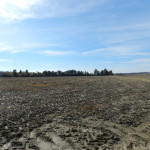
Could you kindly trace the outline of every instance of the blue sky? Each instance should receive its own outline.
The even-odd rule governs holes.
[[[28,69],[29,71],[58,70],[63,70],[74,69],[92,72],[96,68],[99,70],[106,68],[113,70],[113,72],[150,72],[150,0],[68,0],[1,0],[0,3],[0,70],[6,71],[7,70],[11,71],[12,69],[23,70]]]

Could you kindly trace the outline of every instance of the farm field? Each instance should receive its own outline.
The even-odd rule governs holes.
[[[150,150],[150,75],[134,75],[130,76],[100,76],[78,77],[48,77],[26,78],[0,78],[0,150],[11,150],[13,149],[18,150],[22,149],[23,150]]]

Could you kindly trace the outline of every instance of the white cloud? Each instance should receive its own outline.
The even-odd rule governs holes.
[[[52,42],[45,43],[41,43],[37,42],[39,43],[33,42],[24,42],[26,43],[22,43],[21,46],[21,47],[28,48],[39,48],[52,47],[63,47],[66,46],[62,43],[50,43]]]
[[[25,51],[23,50],[12,50],[11,53],[15,54],[16,53],[20,53]]]
[[[126,25],[114,26],[102,27],[97,29],[97,31],[103,31],[101,32],[106,31],[110,31],[108,32],[113,31],[115,32],[120,31],[118,32],[122,31],[123,31],[123,32],[128,30],[129,32],[129,30],[133,31],[144,30],[149,29],[150,25],[150,22],[146,22],[144,23],[135,23],[129,24],[125,26]]]
[[[21,20],[29,18],[48,17],[56,17],[70,15],[78,13],[82,13],[88,11],[93,7],[103,3],[107,0],[101,0],[100,2],[96,0],[85,0],[87,1],[81,0],[66,0],[64,1],[60,0],[0,0],[0,18],[7,20]]]
[[[43,48],[58,47],[66,47],[62,44],[48,43],[41,43],[27,42],[19,43],[12,45],[7,44],[2,42],[0,42],[0,53],[3,52],[8,52],[13,54],[18,53],[29,51],[33,48]],[[63,55],[70,54],[73,52],[67,51],[63,52],[59,51],[44,51],[41,53],[49,55]]]
[[[5,52],[16,53],[23,52],[23,50],[20,50],[11,46],[4,43],[0,43],[0,52]]]
[[[146,52],[142,52],[142,50],[141,52],[142,48],[137,46],[132,45],[128,45],[128,46],[123,45],[121,46],[112,46],[104,48],[97,49],[89,51],[84,52],[81,54],[86,55],[105,54],[110,55],[114,55],[127,56],[146,55],[150,55],[150,53]]]
[[[27,18],[32,17],[32,13],[31,11],[33,6],[38,3],[38,0],[1,0],[0,3],[0,18],[11,20],[17,19],[18,20]]]
[[[75,53],[71,51],[58,51],[51,50],[47,51],[42,51],[41,53],[48,56],[57,56],[70,55]]]
[[[148,20],[144,20],[139,22],[139,21],[134,22],[130,22],[127,20],[125,25],[120,22],[116,22],[114,26],[114,24],[109,24],[105,26],[103,25],[95,28],[95,29],[98,33],[99,34],[98,37],[101,43],[102,44],[107,45],[114,44],[118,44],[133,43],[138,40],[138,41],[142,42],[146,42],[146,40],[148,40],[150,36],[150,21]],[[142,44],[145,45],[145,44],[146,43]]]
[[[107,0],[104,1],[104,0],[99,1],[95,0],[67,0],[64,1],[60,0],[45,0],[45,1],[47,5],[48,6],[44,6],[45,11],[46,9],[45,15],[49,17],[66,16],[78,13],[88,12],[87,11],[91,10],[91,8],[100,4],[102,4],[106,2]]]
[[[125,63],[139,63],[137,64],[142,63],[150,63],[150,59],[134,59],[136,60],[132,60],[128,62]]]
[[[13,60],[4,59],[0,59],[0,62],[12,62]]]

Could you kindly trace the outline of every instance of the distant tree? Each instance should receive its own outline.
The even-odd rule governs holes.
[[[111,69],[109,72],[109,75],[113,75],[113,73]]]
[[[19,76],[20,77],[21,77],[23,72],[22,71],[21,69],[18,74]]]
[[[105,67],[104,71],[104,75],[109,75],[109,73],[107,69]]]
[[[57,76],[61,76],[62,74],[62,73],[59,69],[57,72]]]
[[[29,77],[30,75],[29,71],[27,69],[25,72],[26,77]]]
[[[56,71],[46,71],[48,70],[41,72],[29,72],[28,70],[22,71],[21,69],[18,73],[16,69],[15,69],[11,72],[7,72],[9,71],[3,72],[5,71],[0,71],[0,77],[36,77],[51,76],[89,76],[96,75],[94,76],[101,75],[113,75],[113,74],[112,70],[109,71],[106,69],[99,71],[96,69],[95,68],[94,73],[90,73],[86,71],[78,71],[71,69],[73,70],[68,70],[63,72],[59,70],[55,72]]]
[[[52,76],[51,71],[47,71],[47,76],[51,76],[51,74]]]
[[[78,72],[75,70],[68,70],[64,72],[64,75],[67,76],[74,76],[78,75]]]
[[[106,68],[103,70],[101,70],[100,75],[104,76],[105,74],[105,76],[108,75],[113,75],[113,74],[112,70],[108,71]]]
[[[57,76],[57,73],[54,71],[51,72],[52,76]]]
[[[14,69],[12,74],[14,78],[15,77],[18,77],[18,74],[16,69]]]
[[[89,76],[90,75],[86,70],[84,74],[85,76]]]
[[[99,72],[96,68],[94,71],[94,75],[96,76],[99,75]]]
[[[77,71],[77,76],[83,76],[84,75],[83,71]]]
[[[100,75],[103,76],[104,74],[104,70],[101,70]]]
[[[48,71],[43,71],[43,76],[48,76]]]

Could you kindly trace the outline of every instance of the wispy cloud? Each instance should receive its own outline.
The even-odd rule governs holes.
[[[66,16],[78,13],[82,13],[88,11],[93,7],[103,3],[107,0],[101,0],[100,2],[96,0],[86,0],[86,2],[83,0],[71,0],[73,1],[67,0],[64,1],[60,0],[1,0],[0,3],[0,18],[6,19],[9,20],[21,20],[29,18],[47,17],[51,17]]]
[[[102,32],[110,31],[108,32],[113,31],[113,32],[120,31],[118,32],[122,31],[123,31],[123,32],[128,30],[128,31],[132,30],[133,31],[144,30],[149,29],[150,25],[150,22],[146,22],[144,23],[134,23],[126,25],[122,25],[110,26],[106,27],[108,26],[99,28],[98,27],[97,31],[104,31]]]
[[[33,49],[39,49],[43,48],[42,49],[46,48],[47,50],[47,48],[58,47],[66,47],[65,45],[60,43],[61,44],[55,43],[41,43],[27,42],[23,43],[25,42],[14,44],[13,46],[2,42],[0,42],[0,52],[8,52],[13,54],[17,53],[26,52],[30,52],[35,50]],[[51,50],[53,51],[42,51],[41,53],[49,55],[64,55],[73,53],[74,52],[68,51],[63,52],[61,51],[55,51]]]
[[[40,53],[48,56],[58,56],[71,55],[75,53],[71,51],[58,51],[51,50],[47,51],[43,51]]]
[[[38,3],[38,0],[20,0],[22,1],[18,0],[1,0],[0,3],[0,18],[11,20],[15,20],[16,19],[18,20],[32,17],[32,14],[33,16],[31,9],[32,11],[32,7]]]
[[[25,50],[20,50],[11,46],[4,43],[0,43],[0,52],[4,52],[17,53],[23,52]]]
[[[39,43],[33,42],[27,42],[20,44],[20,47],[23,47],[28,49],[29,48],[41,48],[54,47],[66,47],[65,44],[61,43],[55,43],[49,42],[45,43],[41,43],[37,42]]]
[[[127,63],[135,63],[139,64],[144,63],[150,63],[150,59],[135,59],[130,61],[124,62]]]
[[[81,54],[86,55],[93,55],[102,54],[106,54],[107,52],[107,55],[116,55],[125,56],[129,56],[144,55],[150,55],[150,52],[143,52],[141,47],[136,46],[132,45],[128,45],[128,46],[123,45],[121,46],[112,46],[104,48],[97,49],[89,51],[86,51]]]
[[[4,59],[0,59],[0,62],[12,62],[13,60]]]

